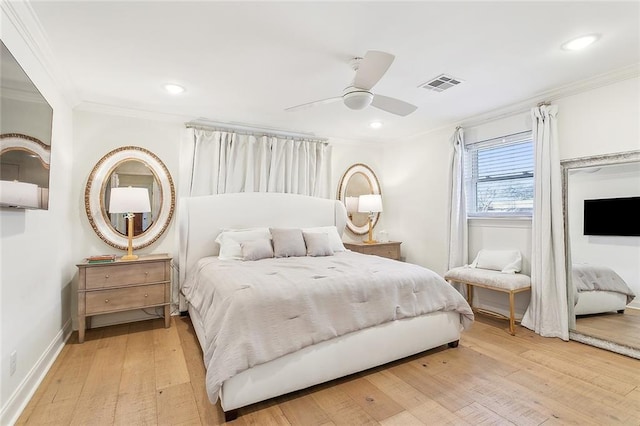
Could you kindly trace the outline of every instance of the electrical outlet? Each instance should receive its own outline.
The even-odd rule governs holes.
[[[17,353],[18,352],[14,351],[10,354],[10,375],[12,375],[16,372],[17,364]]]

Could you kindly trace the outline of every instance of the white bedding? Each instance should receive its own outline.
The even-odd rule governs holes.
[[[572,265],[572,279],[577,292],[576,303],[581,292],[603,291],[608,291],[622,294],[626,296],[627,304],[631,302],[636,296],[623,279],[614,271],[608,267],[585,264],[576,264]]]
[[[413,317],[436,311],[459,311],[462,325],[466,328],[474,318],[469,306],[459,293],[434,272],[419,266],[351,252],[340,252],[333,256],[266,259],[255,261],[220,260],[216,257],[203,258],[192,268],[182,288],[183,293],[202,318],[205,330],[204,359],[207,370],[207,390],[211,402],[216,402],[220,387],[224,381],[253,366],[272,360],[310,345],[358,330],[398,319]]]

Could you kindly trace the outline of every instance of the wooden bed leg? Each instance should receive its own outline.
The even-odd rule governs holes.
[[[448,345],[450,348],[455,348],[459,346],[459,340],[455,340],[457,341],[449,342]]]
[[[238,410],[236,409],[228,411],[226,411],[224,413],[225,418],[225,422],[229,422],[237,419],[238,415]]]

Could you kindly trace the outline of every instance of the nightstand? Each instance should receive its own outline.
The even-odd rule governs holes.
[[[345,248],[355,252],[371,255],[375,255],[396,260],[400,260],[401,256],[401,252],[400,248],[401,242],[389,241],[391,242],[380,242],[369,244],[362,242],[344,243]]]
[[[83,343],[85,336],[85,329],[90,321],[90,317],[96,315],[145,308],[164,306],[165,328],[170,327],[171,263],[172,259],[166,254],[153,255],[140,256],[138,260],[132,261],[119,261],[104,263],[89,263],[85,261],[77,265],[79,269],[78,294],[78,322],[79,342]]]

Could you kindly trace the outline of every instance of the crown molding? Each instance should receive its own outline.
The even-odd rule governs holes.
[[[175,122],[184,125],[184,123],[195,119],[193,116],[189,116],[177,114],[166,113],[145,109],[119,106],[106,103],[81,101],[73,110],[83,112],[81,111],[89,112],[133,118],[145,119],[164,122]]]
[[[77,91],[70,78],[58,61],[55,58],[47,40],[46,34],[38,18],[29,1],[1,1],[0,5],[2,12],[9,20],[16,29],[18,33],[59,91],[66,102],[72,107],[80,102]]]
[[[630,79],[640,77],[640,63],[635,63],[630,65],[599,75],[546,91],[511,105],[469,117],[458,122],[450,124],[450,126],[472,127],[489,122],[523,113],[529,112],[532,107],[542,102],[552,102],[581,93]]]
[[[499,108],[468,117],[460,120],[450,122],[411,136],[410,140],[448,129],[452,129],[456,127],[470,128],[483,124],[502,119],[512,117],[519,114],[529,113],[531,108],[542,102],[552,102],[581,93],[630,79],[640,77],[640,63],[635,63],[618,69],[537,94],[524,100]]]

